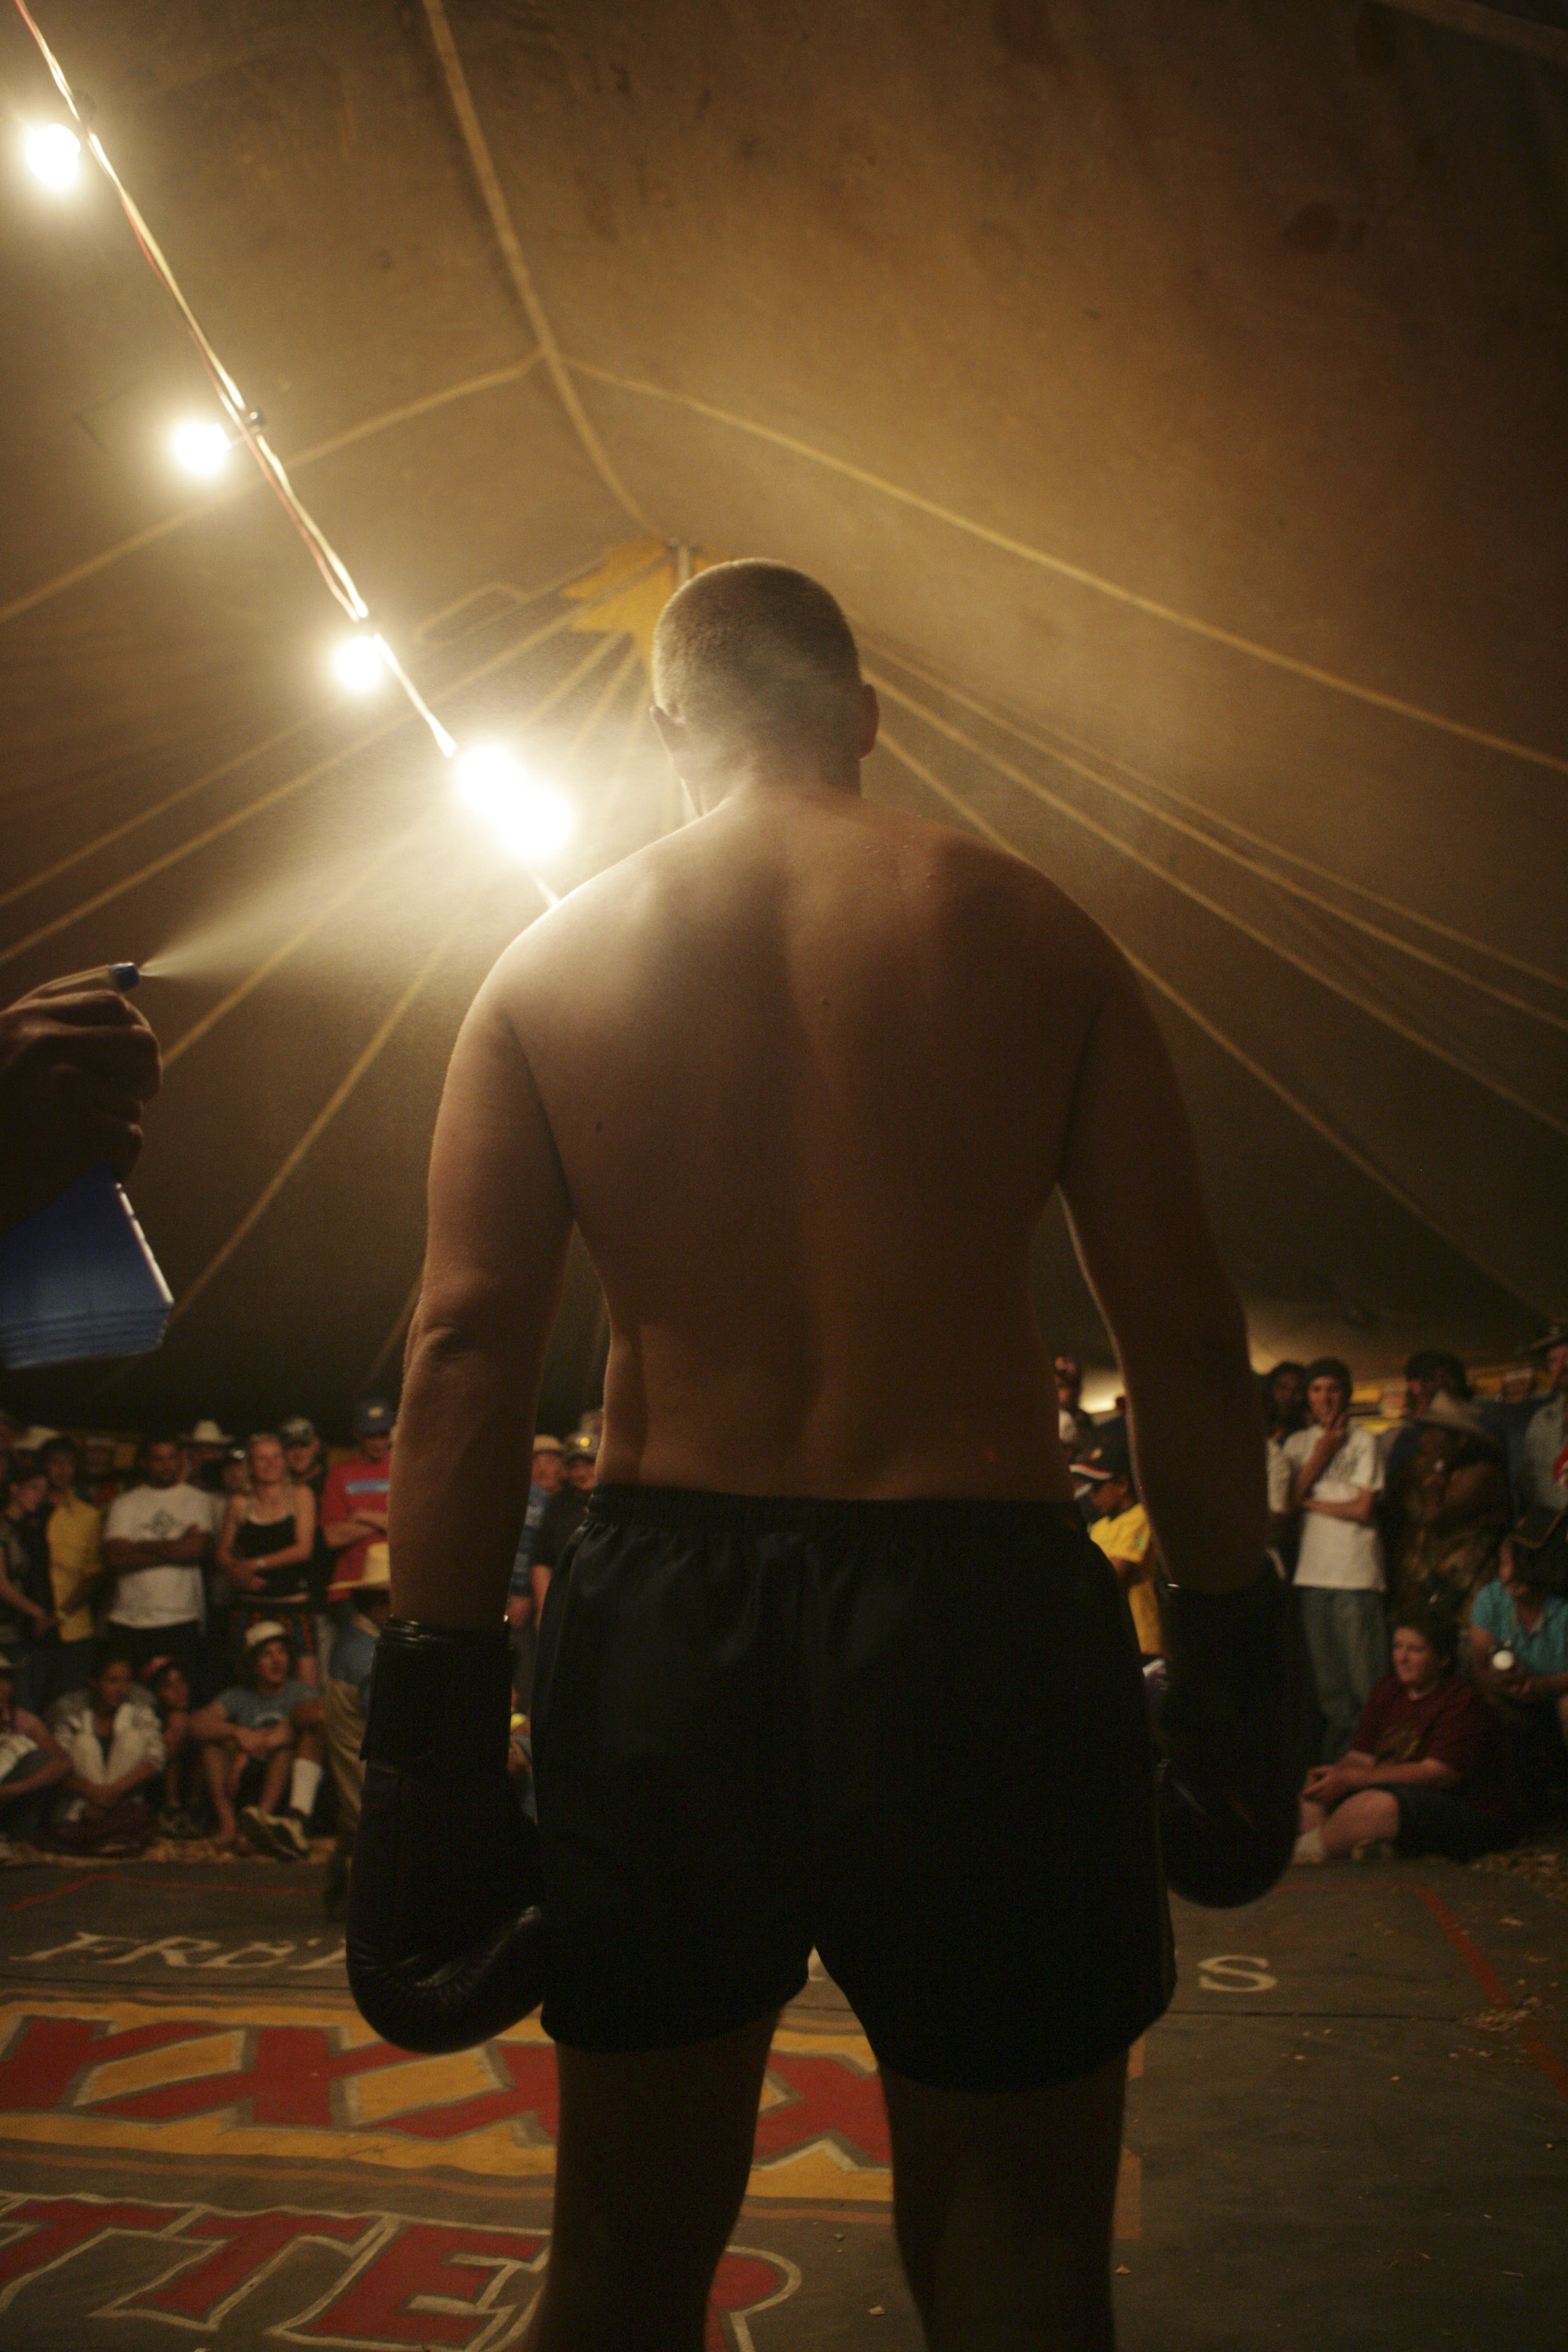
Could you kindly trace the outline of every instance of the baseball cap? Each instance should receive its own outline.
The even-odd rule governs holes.
[[[533,1454],[543,1453],[562,1454],[563,1450],[561,1440],[554,1436],[545,1433],[537,1433],[532,1440],[532,1450]]]
[[[1543,1354],[1554,1347],[1568,1341],[1568,1320],[1559,1318],[1552,1321],[1540,1337],[1529,1344],[1525,1352],[1529,1354]]]
[[[353,1419],[354,1434],[360,1436],[392,1434],[395,1417],[390,1404],[384,1399],[369,1397],[361,1399],[355,1405]]]
[[[315,1439],[317,1433],[313,1423],[305,1416],[296,1415],[284,1420],[279,1424],[279,1435],[286,1444],[307,1442]]]
[[[245,1635],[245,1645],[247,1650],[254,1650],[269,1641],[289,1639],[285,1625],[274,1621],[261,1621],[248,1627]]]

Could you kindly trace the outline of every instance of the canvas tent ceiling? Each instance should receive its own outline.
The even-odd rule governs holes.
[[[455,731],[504,731],[569,781],[585,820],[561,887],[671,820],[629,640],[561,592],[574,577],[675,576],[658,542],[791,560],[826,579],[858,619],[888,719],[868,789],[990,834],[1051,871],[1139,961],[1193,1103],[1215,1221],[1263,1352],[1337,1344],[1372,1370],[1427,1339],[1502,1357],[1565,1305],[1564,871],[1568,48],[1563,11],[1284,0],[973,0],[973,5],[454,0],[446,11],[344,0],[98,8],[61,0],[40,19],[210,331],[403,654]],[[184,1308],[158,1360],[12,1384],[61,1420],[341,1411],[368,1377],[384,1378],[420,1253],[423,1160],[446,1052],[482,971],[540,901],[455,814],[427,734],[392,704],[349,705],[323,667],[338,620],[277,507],[241,475],[195,491],[165,462],[169,424],[211,400],[173,313],[92,175],[65,202],[30,183],[10,144],[0,186],[5,300],[0,978],[8,990],[114,955],[171,958],[142,1000],[174,1055],[132,1191]],[[626,503],[600,478],[520,301],[432,27],[447,25],[539,304]],[[591,1271],[575,1264],[547,1381],[547,1415],[569,1420],[592,1396],[604,1338]],[[1108,1354],[1056,1222],[1040,1243],[1040,1310],[1053,1338]],[[0,20],[0,78],[16,123],[54,111],[34,45],[10,15]]]

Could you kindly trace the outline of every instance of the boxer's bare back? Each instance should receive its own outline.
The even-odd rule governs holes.
[[[475,1546],[500,1579],[510,1538],[474,1495],[475,1431],[464,1428],[461,1471],[440,1474],[438,1429],[474,1408],[473,1372],[506,1390],[479,1410],[489,1431],[512,1423],[517,1453],[486,1468],[520,1510],[519,1481],[571,1223],[577,1223],[603,1279],[612,1328],[600,1478],[760,1494],[1071,1496],[1051,1370],[1031,1297],[1030,1239],[1060,1182],[1086,1264],[1120,1345],[1155,1525],[1201,1583],[1239,1583],[1255,1571],[1262,1534],[1239,1316],[1203,1222],[1189,1138],[1163,1045],[1125,965],[1097,926],[1032,867],[973,839],[823,782],[745,783],[700,820],[595,878],[519,938],[480,992],[453,1059],[432,1157],[430,1255],[410,1357],[404,1442],[436,1441],[394,1536],[404,1607],[454,1622],[488,1622]],[[1193,1351],[1228,1360],[1228,1376],[1194,1395]],[[1237,1464],[1233,1528],[1213,1501],[1226,1454]],[[1196,1445],[1204,1462],[1201,1498],[1183,1465]]]

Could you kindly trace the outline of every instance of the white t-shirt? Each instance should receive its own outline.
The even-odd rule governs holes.
[[[122,1571],[117,1578],[108,1615],[110,1622],[142,1631],[205,1618],[205,1602],[201,1565],[171,1563]],[[212,1496],[184,1482],[163,1489],[143,1485],[116,1497],[109,1507],[102,1531],[102,1540],[120,1538],[139,1542],[176,1541],[195,1527],[209,1537],[213,1527]]]
[[[1298,1586],[1315,1589],[1382,1590],[1384,1582],[1381,1541],[1376,1528],[1306,1510],[1301,1517],[1301,1531],[1295,1581]],[[1341,1447],[1321,1473],[1311,1491],[1316,1499],[1337,1503],[1353,1501],[1362,1490],[1381,1491],[1384,1483],[1378,1443],[1370,1430],[1352,1425]],[[1321,1433],[1315,1423],[1289,1436],[1281,1449],[1294,1476],[1311,1456]]]

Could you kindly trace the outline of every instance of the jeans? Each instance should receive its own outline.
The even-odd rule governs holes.
[[[1297,1587],[1302,1623],[1319,1702],[1326,1722],[1321,1761],[1334,1763],[1350,1749],[1356,1723],[1375,1682],[1389,1671],[1389,1649],[1384,1595],[1377,1590]]]

